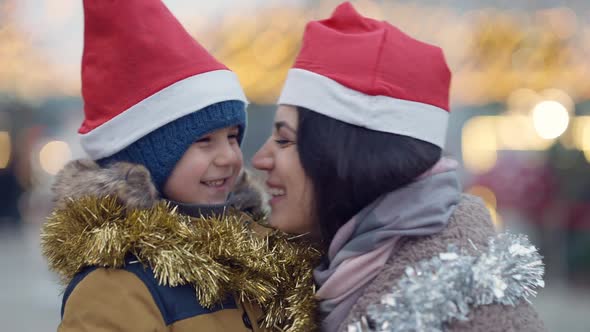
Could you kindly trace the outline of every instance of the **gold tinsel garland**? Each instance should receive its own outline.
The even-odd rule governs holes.
[[[178,213],[162,202],[147,210],[136,210],[128,211],[114,197],[86,198],[70,201],[65,209],[54,211],[42,228],[42,249],[51,269],[57,272],[66,285],[83,266],[93,266],[119,268],[124,266],[126,255],[133,254],[144,264],[150,266],[161,284],[171,286],[190,284],[194,286],[200,303],[207,308],[221,302],[225,295],[232,293],[237,295],[241,301],[247,301],[259,304],[264,313],[263,327],[289,331],[311,331],[316,329],[316,301],[314,297],[315,289],[312,272],[320,257],[319,251],[276,230],[265,235],[257,234],[240,218],[244,215],[238,214],[207,218],[192,218]]]

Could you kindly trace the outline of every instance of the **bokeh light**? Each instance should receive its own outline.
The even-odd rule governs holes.
[[[490,214],[493,223],[495,228],[499,230],[503,228],[503,222],[501,217],[497,210],[498,210],[497,203],[497,199],[495,194],[490,188],[483,186],[477,185],[470,188],[465,192],[480,197],[484,202]]]
[[[548,149],[552,145],[553,140],[544,139],[537,134],[530,116],[517,114],[513,115],[497,116],[495,120],[496,130],[498,137],[498,150],[530,151],[540,151]]]
[[[472,187],[467,190],[467,192],[471,194],[479,197],[483,199],[486,204],[490,206],[490,207],[497,208],[497,199],[495,194],[490,188],[483,186],[478,185]]]
[[[11,151],[11,142],[10,135],[9,133],[4,131],[0,131],[0,169],[6,168],[8,165],[10,161]]]
[[[579,130],[580,136],[579,140],[580,148],[584,153],[586,159],[590,164],[590,117],[584,117],[583,120],[585,121],[580,121],[580,125],[578,126]]]
[[[503,220],[501,216],[498,212],[497,209],[489,206],[487,206],[493,224],[497,231],[498,230],[502,230],[503,228]]]
[[[496,120],[492,117],[477,117],[468,121],[463,128],[462,137],[462,151],[464,166],[470,171],[474,173],[483,173],[491,169],[495,165],[497,158],[497,145],[496,132],[494,126]]]
[[[66,142],[60,141],[51,141],[42,147],[40,151],[39,156],[40,165],[43,170],[49,174],[53,175],[57,174],[62,167],[71,159],[72,154],[69,146]]]
[[[565,106],[556,101],[549,100],[547,101],[542,101],[535,106],[532,113],[534,128],[539,136],[546,139],[553,139],[562,135],[568,128],[570,118],[569,113]]]

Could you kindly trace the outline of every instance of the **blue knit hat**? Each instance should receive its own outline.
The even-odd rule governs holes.
[[[96,161],[102,166],[117,162],[124,161],[144,165],[150,172],[154,183],[160,192],[163,186],[177,163],[182,157],[187,149],[200,138],[208,133],[223,128],[235,126],[239,127],[238,141],[240,145],[246,129],[246,122],[245,103],[241,101],[231,100],[210,105],[202,109],[179,118],[145,135],[127,147],[111,156]]]

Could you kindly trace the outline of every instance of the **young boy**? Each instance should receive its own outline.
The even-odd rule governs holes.
[[[246,125],[245,98],[236,76],[191,38],[160,0],[85,1],[85,42],[82,66],[82,85],[85,119],[80,129],[81,144],[92,159],[70,162],[58,175],[54,186],[56,209],[43,228],[42,247],[51,268],[58,272],[67,285],[62,302],[62,320],[58,331],[246,331],[274,327],[292,331],[313,329],[313,285],[311,271],[317,252],[292,242],[277,232],[257,236],[241,214],[227,204],[242,168],[241,142]],[[243,194],[240,208],[257,209],[256,205],[244,206]]]

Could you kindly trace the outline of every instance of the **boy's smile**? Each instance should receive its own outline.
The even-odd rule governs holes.
[[[236,175],[232,174],[231,176],[210,180],[200,181],[200,184],[204,187],[203,190],[208,193],[209,197],[217,203],[224,202],[229,194],[232,190],[234,186],[237,173]]]

